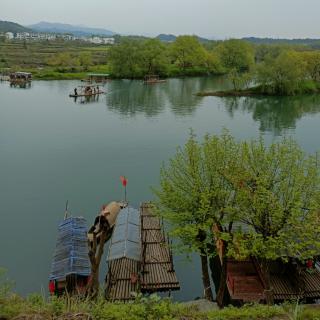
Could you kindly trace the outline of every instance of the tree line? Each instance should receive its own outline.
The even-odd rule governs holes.
[[[266,298],[268,302],[272,303],[269,262],[277,260],[287,261],[293,258],[303,264],[319,254],[320,246],[320,220],[319,211],[320,189],[320,168],[317,154],[307,156],[295,141],[287,139],[266,146],[262,140],[238,141],[226,131],[219,135],[207,135],[199,142],[192,133],[186,144],[177,150],[176,155],[162,168],[160,176],[160,187],[154,191],[157,197],[157,206],[159,214],[167,221],[171,229],[171,233],[178,241],[177,247],[182,251],[199,253],[201,260],[203,284],[207,300],[212,300],[208,263],[217,253],[216,240],[223,244],[220,248],[221,272],[219,283],[216,287],[218,303],[222,304],[226,289],[226,264],[229,257],[239,260],[255,257],[260,266],[268,294]]]
[[[228,74],[235,90],[247,89],[253,85],[258,86],[261,93],[279,95],[288,95],[307,92],[315,92],[319,90],[320,70],[320,52],[304,45],[272,44],[265,44],[255,45],[245,41],[236,39],[203,43],[194,36],[179,36],[173,43],[164,43],[157,39],[135,39],[125,38],[118,44],[110,48],[107,55],[107,62],[112,76],[120,78],[141,78],[147,74],[157,74],[164,77],[179,76],[218,74]]]

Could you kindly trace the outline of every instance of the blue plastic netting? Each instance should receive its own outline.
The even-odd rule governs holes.
[[[55,251],[53,257],[49,279],[53,280],[64,279],[67,275],[74,274],[84,276],[90,276],[90,263],[88,255],[86,219],[78,217],[70,217],[61,222],[58,229],[58,236]]]

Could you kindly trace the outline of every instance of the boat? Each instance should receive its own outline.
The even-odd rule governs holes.
[[[49,290],[50,294],[60,296],[67,292],[68,294],[83,295],[85,294],[91,271],[90,263],[88,255],[87,233],[86,220],[81,217],[66,217],[59,225],[58,230],[58,236],[52,261],[51,270],[49,278]]]
[[[147,84],[163,83],[167,81],[165,79],[161,79],[160,80],[159,75],[146,75],[144,78],[144,83]]]
[[[88,73],[87,75],[87,79],[84,81],[87,81],[91,83],[95,82],[96,83],[104,83],[110,81],[110,76],[109,74],[101,73]]]
[[[32,74],[28,72],[13,72],[12,74],[11,72],[9,76],[10,82],[14,83],[23,82],[30,82],[32,79]]]
[[[79,89],[79,94],[77,89],[74,90],[76,91],[72,94],[69,94],[69,97],[77,98],[78,97],[87,97],[96,96],[105,93],[105,91],[101,90],[100,90],[99,86],[91,85],[84,85],[78,87]]]

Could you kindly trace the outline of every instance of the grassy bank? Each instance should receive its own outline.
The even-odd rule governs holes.
[[[89,44],[81,42],[46,41],[40,42],[27,42],[18,41],[14,42],[4,42],[0,43],[0,71],[24,71],[33,73],[33,79],[52,80],[61,80],[84,79],[87,72],[100,73],[108,73],[108,69],[106,65],[108,48],[107,46]],[[84,56],[87,61],[82,61]]]
[[[0,296],[0,319],[5,320],[15,319],[16,320],[36,319],[40,320],[45,319],[76,319],[80,320],[89,319],[131,320],[160,319],[167,320],[171,319],[190,320],[208,320],[212,319],[227,320],[249,319],[280,320],[287,320],[291,319],[298,320],[320,319],[320,309],[316,306],[304,306],[293,304],[286,304],[279,306],[251,305],[247,305],[240,308],[228,307],[221,310],[214,308],[204,312],[198,309],[197,305],[179,303],[175,303],[168,299],[162,299],[155,295],[153,295],[147,298],[139,297],[133,303],[110,303],[105,301],[101,295],[95,302],[65,297],[63,298],[52,297],[48,298],[38,294],[33,294],[24,299],[17,295],[13,294],[8,294],[4,297],[3,292]]]
[[[313,305],[307,306],[298,305],[297,303],[288,303],[278,306],[254,305],[246,305],[240,308],[229,307],[219,310],[214,303],[205,304],[205,309],[203,302],[199,303],[196,301],[185,303],[176,303],[169,299],[163,299],[156,295],[145,297],[138,295],[135,300],[129,303],[115,303],[107,302],[101,294],[95,301],[76,298],[72,298],[67,296],[59,298],[53,296],[48,298],[43,294],[32,294],[24,298],[12,292],[12,282],[6,279],[5,272],[0,267],[0,320],[27,320],[31,319],[44,320],[55,319],[100,320],[104,319],[111,320],[169,320],[173,319],[182,320],[209,320],[213,319],[222,320],[256,319],[273,320],[302,320],[320,319],[320,306]]]

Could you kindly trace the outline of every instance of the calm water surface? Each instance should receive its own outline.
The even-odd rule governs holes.
[[[320,123],[320,96],[280,98],[235,98],[197,97],[193,94],[202,90],[219,90],[229,87],[222,78],[171,79],[166,83],[147,87],[139,81],[113,81],[104,86],[108,93],[92,101],[71,99],[67,96],[79,83],[75,81],[34,81],[29,89],[10,88],[9,83],[0,83],[0,266],[7,268],[10,278],[16,282],[16,289],[19,293],[26,294],[46,288],[52,253],[55,245],[57,225],[63,216],[65,201],[69,200],[71,214],[84,216],[90,224],[104,202],[122,198],[122,190],[118,176],[124,175],[128,177],[128,197],[132,205],[137,207],[140,202],[153,199],[150,187],[158,185],[160,165],[174,154],[176,147],[185,142],[191,127],[199,137],[207,133],[219,133],[225,126],[239,139],[262,136],[269,142],[282,136],[293,136],[308,153],[319,149]],[[199,259],[195,258],[191,264],[183,257],[177,256],[175,260],[176,270],[182,286],[181,292],[175,293],[176,300],[188,300],[202,295]]]

